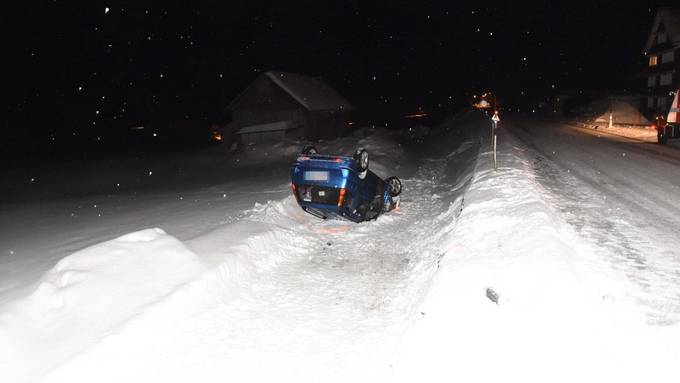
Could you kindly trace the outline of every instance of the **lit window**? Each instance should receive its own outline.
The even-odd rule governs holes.
[[[654,55],[649,57],[649,66],[656,66],[658,62],[658,56]]]

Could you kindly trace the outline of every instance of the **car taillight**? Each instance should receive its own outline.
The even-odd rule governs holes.
[[[343,161],[342,158],[338,157],[336,158],[335,158],[334,162],[339,163]]]
[[[345,196],[346,192],[346,189],[341,187],[338,200],[338,207],[341,207],[344,201]]]

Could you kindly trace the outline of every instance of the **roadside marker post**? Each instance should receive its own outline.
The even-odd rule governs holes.
[[[497,153],[496,149],[497,145],[497,137],[495,134],[493,137],[493,150],[494,166],[494,170],[497,170]]]
[[[498,114],[498,111],[494,111],[494,113],[492,119],[493,124],[492,125],[492,138],[493,154],[494,166],[494,170],[497,170],[497,138],[496,131],[498,123],[499,121],[500,123],[500,118]]]

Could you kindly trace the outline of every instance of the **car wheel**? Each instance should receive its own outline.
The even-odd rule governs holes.
[[[315,146],[311,145],[307,145],[302,149],[301,154],[306,155],[312,155],[319,154],[319,152],[317,148]]]
[[[395,176],[394,176],[387,178],[385,181],[388,185],[390,189],[389,194],[393,197],[395,197],[401,194],[402,189],[402,185],[400,179]]]
[[[365,149],[361,148],[354,153],[353,157],[356,162],[357,162],[359,171],[364,172],[368,169],[369,165],[369,157],[368,153]]]

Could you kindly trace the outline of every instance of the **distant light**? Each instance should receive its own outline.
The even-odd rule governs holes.
[[[105,14],[108,14],[110,10],[110,8],[106,7],[105,8]]]

